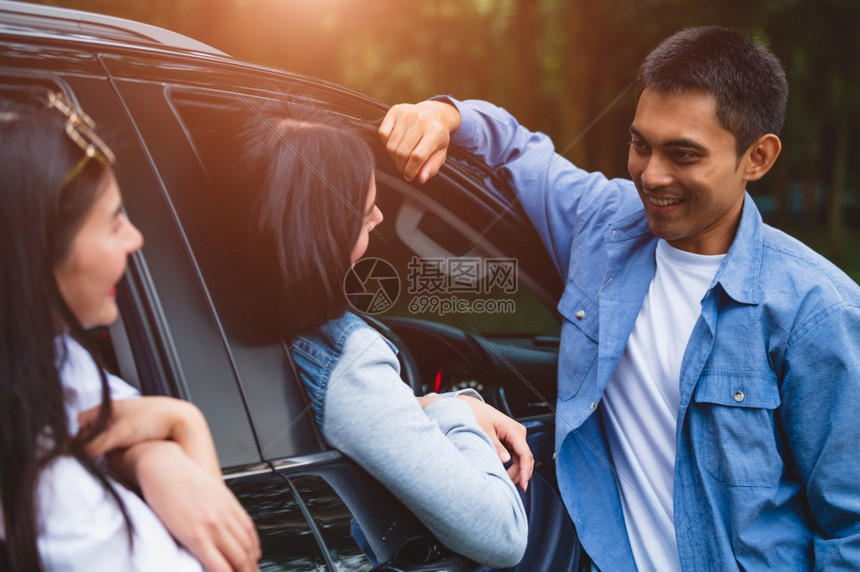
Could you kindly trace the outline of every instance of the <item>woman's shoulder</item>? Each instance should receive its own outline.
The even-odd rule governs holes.
[[[298,373],[306,388],[319,426],[324,427],[326,404],[331,396],[332,380],[338,380],[336,393],[342,390],[352,394],[357,385],[367,384],[371,378],[375,381],[386,379],[386,375],[379,376],[390,371],[399,376],[399,363],[394,352],[385,338],[357,315],[348,312],[313,331],[299,336],[290,342],[290,352]],[[381,365],[382,370],[374,369]]]
[[[348,339],[356,332],[362,331],[366,334],[374,329],[363,319],[359,316],[351,312],[345,312],[343,315],[330,321],[323,325],[320,329],[323,334],[331,339],[337,348],[342,350]]]
[[[340,316],[327,322],[313,331],[307,332],[298,336],[291,341],[291,348],[317,357],[332,356],[338,356],[342,354],[347,342],[354,333],[363,331],[374,332],[370,325],[359,316],[351,312],[346,312]]]
[[[55,338],[55,356],[64,394],[64,400],[69,415],[70,433],[77,433],[77,414],[101,404],[103,395],[100,368],[91,354],[78,342],[70,336],[65,334]],[[124,399],[138,397],[138,392],[119,378],[106,372],[111,399]]]

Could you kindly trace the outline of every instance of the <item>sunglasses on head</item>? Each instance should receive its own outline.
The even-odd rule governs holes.
[[[62,180],[62,187],[66,186],[80,174],[90,161],[94,159],[106,165],[112,165],[115,160],[115,155],[101,138],[94,132],[95,122],[81,110],[73,107],[67,102],[62,94],[49,91],[48,96],[49,107],[57,109],[66,119],[65,130],[68,137],[84,151],[84,155]]]

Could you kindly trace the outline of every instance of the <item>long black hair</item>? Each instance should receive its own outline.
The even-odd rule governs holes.
[[[342,283],[351,265],[350,256],[364,222],[367,197],[375,162],[370,146],[354,127],[324,111],[299,104],[257,103],[241,131],[242,148],[238,163],[243,166],[242,191],[233,196],[246,206],[237,208],[248,231],[248,261],[257,277],[255,291],[259,303],[270,308],[278,335],[285,339],[313,329],[342,314],[348,306]]]
[[[63,331],[87,347],[83,329],[61,296],[55,277],[55,268],[69,253],[74,238],[99,194],[108,166],[92,159],[69,181],[63,181],[78,165],[85,152],[65,133],[65,117],[56,109],[49,107],[46,94],[28,93],[24,96],[0,95],[0,277],[0,493],[9,561],[13,570],[42,570],[37,544],[38,533],[36,487],[40,470],[61,454],[74,456],[112,493],[128,522],[125,509],[101,470],[83,453],[83,444],[104,429],[111,410],[107,380],[102,372],[103,399],[99,417],[91,430],[77,438],[70,435],[60,371],[66,352],[60,335]]]

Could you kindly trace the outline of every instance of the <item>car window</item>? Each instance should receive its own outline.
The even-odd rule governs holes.
[[[261,343],[259,335],[269,321],[265,313],[248,311],[255,298],[245,276],[229,261],[234,260],[236,225],[230,226],[227,214],[218,210],[213,197],[221,188],[219,181],[208,176],[189,137],[189,125],[210,142],[224,141],[216,150],[226,154],[225,167],[232,168],[230,161],[235,154],[235,140],[215,139],[208,129],[213,125],[225,126],[228,120],[221,100],[213,101],[205,89],[194,107],[186,106],[181,109],[170,93],[185,89],[151,82],[116,80],[116,88],[133,119],[159,185],[145,195],[152,200],[160,199],[169,210],[149,213],[130,204],[129,211],[136,223],[150,224],[143,253],[149,268],[160,273],[156,278],[165,321],[170,322],[171,341],[177,345],[189,396],[209,418],[221,420],[212,424],[213,433],[224,430],[223,440],[235,449],[241,463],[305,455],[327,450],[309,411],[302,385],[292,371],[288,353],[281,343]],[[251,420],[256,449],[236,441],[227,430],[246,415]],[[224,396],[238,391],[239,402],[226,400]]]
[[[516,234],[506,233],[504,225],[495,223],[495,215],[484,206],[479,227],[472,220],[479,203],[467,204],[469,193],[476,193],[474,179],[467,181],[472,187],[443,176],[438,177],[419,190],[398,176],[376,142],[374,126],[355,121],[364,131],[378,153],[378,203],[386,219],[375,234],[364,260],[356,264],[356,272],[346,277],[344,286],[356,310],[381,317],[390,316],[411,317],[451,324],[486,335],[520,336],[557,335],[561,324],[554,310],[556,296],[546,290],[532,272],[533,256],[523,257],[526,250]],[[259,95],[178,90],[172,90],[171,100],[192,141],[199,160],[216,184],[237,172],[228,165],[236,158],[235,144],[229,141],[242,119],[252,118]],[[363,283],[373,270],[390,272],[398,285],[370,292],[355,291],[356,282]],[[310,102],[294,96],[273,95],[319,106],[320,102]]]
[[[487,216],[486,209],[467,200],[476,189],[461,186],[441,175],[418,189],[399,178],[380,171],[377,175],[378,203],[385,217],[369,247],[366,257],[384,268],[390,267],[399,280],[399,296],[386,307],[370,307],[369,312],[383,316],[417,318],[451,325],[487,336],[526,337],[557,334],[560,326],[551,296],[531,274],[531,260],[523,255],[528,244],[519,243],[517,235],[505,235],[506,230],[494,227],[494,217]],[[360,261],[355,268],[359,281],[369,282],[363,272],[379,272],[378,268],[363,267]],[[491,240],[491,234],[501,241]]]

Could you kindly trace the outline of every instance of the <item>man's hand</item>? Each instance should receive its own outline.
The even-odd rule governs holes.
[[[419,183],[424,183],[437,174],[446,159],[451,136],[460,126],[460,114],[453,105],[439,101],[424,101],[416,104],[399,104],[390,108],[379,128],[378,133],[388,153],[394,161],[397,169],[403,173],[405,180],[412,181],[417,175]]]
[[[523,491],[526,490],[534,468],[534,458],[526,440],[527,429],[523,425],[480,400],[466,395],[458,395],[457,398],[464,400],[470,405],[479,424],[494,444],[503,463],[513,460],[507,471],[512,480],[520,485]]]
[[[122,463],[128,466],[134,474],[146,502],[172,535],[199,560],[208,572],[255,571],[261,554],[259,539],[252,521],[220,476],[215,477],[191,460],[177,444],[169,441],[149,441],[131,447],[122,453]]]

